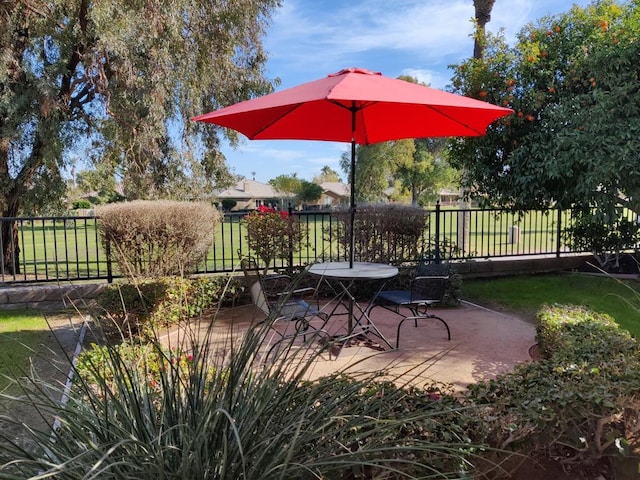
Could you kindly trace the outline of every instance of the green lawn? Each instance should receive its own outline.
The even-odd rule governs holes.
[[[4,390],[10,382],[4,376],[18,376],[29,370],[29,357],[33,355],[31,350],[37,351],[45,341],[49,332],[49,328],[43,315],[36,312],[26,311],[8,311],[0,310],[0,390]]]
[[[488,279],[465,280],[462,285],[462,295],[464,299],[484,305],[492,304],[520,312],[532,319],[543,304],[565,304],[584,305],[593,310],[611,315],[621,327],[631,332],[636,338],[640,338],[640,281],[620,281],[610,277],[591,276],[576,274],[562,274],[558,275],[541,275]]]

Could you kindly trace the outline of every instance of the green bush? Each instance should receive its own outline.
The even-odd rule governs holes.
[[[545,357],[540,361],[518,365],[512,373],[501,375],[495,379],[470,386],[468,399],[476,406],[483,406],[483,418],[490,433],[487,440],[492,447],[512,450],[526,455],[535,451],[542,452],[550,458],[560,458],[562,463],[589,465],[605,456],[625,453],[637,447],[637,428],[633,426],[640,413],[640,350],[636,341],[625,332],[617,329],[609,317],[577,307],[557,306],[544,308],[539,315],[538,337]]]
[[[74,200],[72,203],[72,208],[73,210],[82,209],[89,209],[93,207],[92,203],[88,200],[83,199],[79,200]]]
[[[224,211],[230,211],[237,205],[237,201],[233,199],[226,198],[221,200],[221,205]]]
[[[145,327],[174,325],[199,315],[219,304],[231,304],[237,301],[243,293],[242,284],[238,277],[220,276],[191,278],[179,277],[168,277],[152,281],[147,281],[136,284],[122,284],[110,285],[101,292],[96,300],[100,310],[98,314],[104,329],[110,332],[128,332],[135,335],[143,333]]]
[[[97,213],[100,218],[99,227],[104,247],[109,249],[117,262],[122,274],[130,278],[153,278],[191,272],[204,257],[212,245],[216,226],[220,220],[220,214],[214,207],[206,203],[163,201],[134,201],[103,206],[98,209]]]
[[[263,262],[265,275],[276,259],[283,259],[288,260],[290,256],[301,250],[308,238],[308,226],[302,224],[296,215],[291,215],[286,211],[278,211],[268,206],[260,206],[257,210],[245,216],[243,220],[246,227],[246,236],[247,244],[256,257]],[[293,265],[289,265],[289,269],[293,269]]]

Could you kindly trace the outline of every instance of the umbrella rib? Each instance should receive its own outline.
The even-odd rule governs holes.
[[[455,118],[443,111],[431,105],[425,105],[427,108],[432,110],[438,114],[448,119],[461,126],[474,132],[480,136],[484,135],[484,133],[459,120]]]

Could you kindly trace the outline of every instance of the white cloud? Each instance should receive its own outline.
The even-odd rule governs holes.
[[[452,55],[470,55],[473,9],[472,2],[459,0],[448,2],[433,1],[423,2],[414,0],[410,1],[394,2],[391,9],[387,1],[349,2],[311,2],[290,0],[275,17],[274,24],[267,37],[267,46],[272,55],[273,64],[277,64],[279,68],[309,70],[313,72],[308,78],[314,78],[313,74],[325,73],[347,66],[366,66],[361,63],[368,59],[381,59],[396,55],[408,57],[418,64],[432,64]],[[400,71],[384,71],[383,73],[394,76]],[[281,76],[280,72],[274,70],[274,74]]]

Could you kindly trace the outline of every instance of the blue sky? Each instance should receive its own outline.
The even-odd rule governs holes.
[[[348,67],[362,67],[381,72],[387,76],[411,75],[435,88],[445,88],[451,77],[450,63],[458,63],[471,56],[473,47],[472,32],[473,0],[284,0],[281,8],[277,10],[264,41],[268,54],[267,77],[281,79],[279,90],[322,77]],[[339,158],[348,148],[347,144],[328,142],[244,140],[236,150],[224,146],[223,151],[233,172],[251,178],[264,182],[281,174],[297,173],[298,177],[309,180],[326,164],[340,173]],[[557,0],[496,0],[488,29],[495,32],[504,27],[508,39],[512,40],[524,25],[546,15],[568,11],[573,4],[585,6],[592,2],[585,0],[567,1]]]

